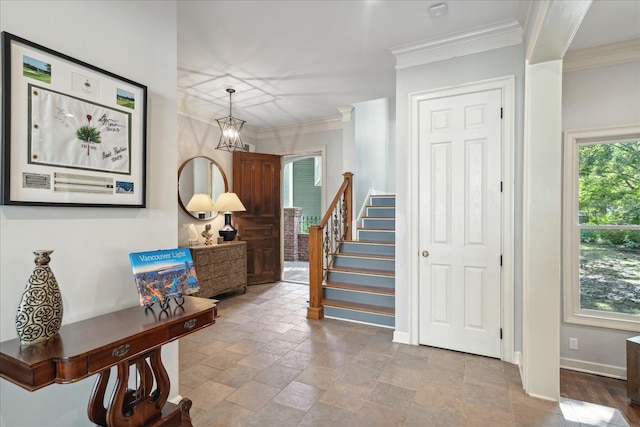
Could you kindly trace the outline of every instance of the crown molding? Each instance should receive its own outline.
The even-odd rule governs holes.
[[[351,122],[352,118],[352,114],[354,110],[354,106],[344,106],[346,107],[342,107],[338,108],[338,109],[342,116],[342,122]]]
[[[620,64],[629,62],[640,61],[640,38],[593,47],[573,50],[566,53],[563,59],[563,72],[567,73],[582,70],[607,66]]]
[[[342,130],[342,117],[336,117],[323,120],[296,124],[264,129],[257,129],[256,139],[263,140],[286,136],[292,136],[336,130]]]
[[[428,40],[413,44],[398,47],[391,50],[392,54],[396,56],[396,69],[398,70],[458,57],[515,45],[522,44],[523,29],[516,20],[510,20],[489,26],[479,27],[467,32],[454,34],[447,37]]]

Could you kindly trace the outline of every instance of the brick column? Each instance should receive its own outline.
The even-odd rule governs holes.
[[[301,218],[303,209],[294,207],[292,208],[284,208],[283,222],[284,234],[284,261],[294,261],[298,260],[298,235],[301,229]]]

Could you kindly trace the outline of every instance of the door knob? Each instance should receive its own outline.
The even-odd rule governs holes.
[[[427,257],[429,256],[429,252],[427,250],[423,250],[425,251],[422,251],[422,255],[423,257]]]

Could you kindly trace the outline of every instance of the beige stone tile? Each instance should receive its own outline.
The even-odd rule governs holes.
[[[289,323],[279,321],[267,325],[265,328],[266,331],[271,331],[276,332],[281,334],[286,332],[296,326]]]
[[[316,402],[316,404],[308,411],[303,419],[298,425],[298,427],[326,427],[349,426],[355,424],[356,413],[345,409],[320,402]]]
[[[435,367],[444,367],[450,370],[457,370],[464,372],[466,365],[466,354],[437,348],[429,347],[429,365]]]
[[[223,341],[214,339],[208,342],[204,342],[200,344],[198,351],[205,354],[210,355],[223,350],[228,347],[230,343]]]
[[[464,385],[464,370],[448,369],[446,367],[438,366],[430,366],[422,373],[422,382],[424,383],[457,389],[462,389]]]
[[[189,398],[193,402],[193,406],[199,409],[206,411],[212,409],[217,404],[233,393],[236,389],[232,387],[212,381],[210,380],[184,394],[183,397]]]
[[[299,375],[301,371],[284,366],[274,364],[257,375],[252,379],[278,388],[283,388]]]
[[[334,383],[321,397],[319,400],[326,404],[343,408],[356,412],[360,410],[365,403],[367,398],[371,392],[370,388],[355,386],[355,385],[339,383]]]
[[[209,357],[207,354],[197,352],[193,351],[195,352],[190,352],[185,354],[181,353],[179,357],[179,368],[184,369],[197,364],[201,363]]]
[[[316,366],[312,365],[307,368],[296,377],[296,381],[311,385],[326,390],[332,386],[337,378],[339,373],[337,370],[321,366]]]
[[[237,342],[225,348],[226,352],[227,351],[238,353],[245,355],[249,355],[255,351],[263,345],[263,343],[258,342],[246,339]]]
[[[230,352],[225,350],[222,351],[216,352],[201,361],[201,363],[215,368],[223,370],[228,368],[236,364],[236,362],[240,360],[246,356],[239,353]]]
[[[254,331],[249,334],[248,337],[250,340],[262,343],[263,345],[279,338],[281,335],[280,333],[266,330],[261,330],[259,331]]]
[[[220,370],[203,364],[196,364],[180,370],[179,375],[179,381],[181,385],[186,385],[192,388],[195,388],[214,377],[221,372]]]
[[[280,390],[280,389],[255,381],[249,381],[226,398],[227,401],[247,409],[254,411],[258,411],[274,397]]]
[[[431,405],[423,405],[416,402],[413,402],[408,411],[405,427],[423,427],[427,426],[432,427],[458,427],[460,424],[460,412],[457,410],[454,411]]]
[[[306,353],[313,354],[317,355],[327,350],[328,346],[326,342],[313,340],[311,339],[306,339],[296,346],[294,350]]]
[[[341,370],[338,376],[337,381],[347,384],[351,384],[364,387],[371,389],[375,386],[378,379],[382,372],[353,363],[350,363]]]
[[[296,328],[306,328],[306,325],[302,324],[298,324],[293,328],[283,333],[279,338],[281,340],[290,342],[295,343],[300,343],[309,337],[310,333],[305,330],[299,330]]]
[[[464,402],[462,406],[460,418],[460,426],[465,427],[510,427],[514,426],[514,421],[513,414],[510,412],[495,411],[486,407],[467,402]]]
[[[453,412],[459,412],[462,406],[463,398],[463,392],[461,388],[457,389],[436,385],[427,384],[422,385],[417,391],[413,399],[417,403],[422,406],[427,406]]]
[[[279,392],[274,398],[274,402],[283,405],[307,412],[315,403],[325,390],[313,386],[295,381],[293,381]]]
[[[373,403],[383,405],[398,411],[402,411],[409,407],[417,391],[382,382],[378,382],[369,395],[368,400]]]
[[[384,371],[388,365],[391,359],[391,356],[388,356],[363,350],[359,353],[353,358],[353,363],[355,363],[362,366],[380,371]]]
[[[252,367],[261,370],[263,370],[270,366],[278,360],[281,356],[279,355],[262,351],[257,351],[236,362],[240,365],[243,365]]]
[[[502,369],[498,369],[480,364],[467,362],[464,375],[464,382],[485,386],[492,386],[505,391],[507,390],[507,385],[505,373]]]
[[[313,361],[315,356],[311,354],[296,351],[292,350],[283,356],[276,362],[277,364],[299,370],[303,370],[307,368],[312,361]]]
[[[357,427],[396,427],[404,426],[407,418],[408,411],[399,412],[393,409],[381,405],[377,405],[370,402],[365,402],[365,403],[358,413],[358,414],[353,425]]]
[[[328,351],[342,353],[355,356],[359,353],[365,348],[366,344],[355,342],[351,342],[343,338],[345,337],[341,337],[332,342],[328,342],[327,345]]]
[[[298,410],[287,406],[278,404],[274,402],[270,402],[245,423],[243,427],[296,427],[305,415],[305,411]]]
[[[469,383],[465,383],[463,389],[463,407],[467,404],[475,405],[484,409],[496,412],[502,412],[511,414],[511,407],[509,395],[506,391],[502,391],[490,386],[481,386]]]
[[[421,376],[416,374],[416,372],[411,370],[392,365],[388,365],[378,379],[379,381],[415,390],[419,388],[422,383]]]
[[[255,413],[255,412],[226,401],[222,401],[209,411],[205,411],[201,413],[196,417],[192,417],[194,427],[238,427],[242,426],[244,422],[250,419]]]
[[[429,358],[425,355],[416,355],[412,354],[402,351],[397,351],[392,358],[390,362],[392,365],[406,369],[412,370],[417,372],[421,372],[428,368]]]
[[[239,388],[258,374],[259,374],[261,370],[242,365],[235,365],[222,371],[213,378],[216,382],[230,386],[235,388]]]
[[[392,356],[396,353],[401,344],[393,343],[391,342],[391,338],[386,338],[383,340],[376,337],[368,342],[362,351],[366,351]]]
[[[338,370],[342,369],[352,361],[353,356],[343,353],[326,351],[326,352],[320,354],[313,360],[312,365],[317,366],[322,366]]]
[[[261,347],[260,346],[260,351],[268,352],[271,353],[276,354],[281,356],[286,354],[297,346],[297,344],[292,342],[287,341],[278,339],[274,339],[269,341]]]

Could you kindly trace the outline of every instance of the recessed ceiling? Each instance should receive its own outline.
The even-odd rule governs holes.
[[[515,19],[523,6],[519,0],[447,1],[447,15],[435,18],[430,16],[428,8],[442,1],[182,1],[178,1],[178,111],[210,122],[229,113],[227,87],[234,87],[233,115],[247,121],[247,126],[257,129],[275,127],[339,117],[338,108],[363,101],[395,96],[395,59],[391,52],[394,47],[467,31],[472,28]],[[598,14],[605,12],[609,21],[612,13],[623,14],[640,1],[595,1],[592,7],[596,13],[585,18],[585,25],[602,25]],[[603,32],[601,26],[594,32],[580,30],[573,41],[576,48],[600,43],[605,38],[592,35],[607,33],[607,40],[616,35],[618,25],[613,21],[612,32]],[[599,3],[621,3],[614,8],[600,7]],[[640,25],[635,25],[636,37],[640,36]],[[628,32],[619,37],[631,38]]]

